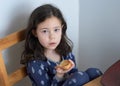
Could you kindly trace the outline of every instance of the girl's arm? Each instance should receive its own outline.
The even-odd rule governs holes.
[[[68,76],[72,74],[73,73],[78,72],[78,68],[77,70],[75,59],[73,54],[72,53],[68,53],[70,54],[65,58],[63,59],[66,59],[70,61],[71,61],[72,66],[67,70],[65,70],[59,67],[55,67],[56,69],[56,73],[57,71],[56,76],[59,78],[64,79],[66,75]]]
[[[35,86],[50,86],[50,82],[51,82],[47,73],[45,67],[42,63],[35,60],[34,61],[30,61],[27,66],[27,69],[28,75],[32,81],[33,84],[35,84]]]
[[[61,82],[62,84],[61,80],[57,79],[57,78],[55,75],[53,79],[48,75],[48,71],[46,67],[45,66],[44,62],[40,61],[37,61],[33,60],[35,61],[30,61],[27,66],[27,69],[28,75],[32,81],[34,85],[35,83],[35,86],[53,86],[58,85],[56,86],[61,86]]]

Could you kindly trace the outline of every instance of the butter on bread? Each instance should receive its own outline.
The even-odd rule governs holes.
[[[67,60],[63,60],[57,67],[59,67],[65,70],[69,70],[67,69],[71,68],[72,64],[71,61]]]

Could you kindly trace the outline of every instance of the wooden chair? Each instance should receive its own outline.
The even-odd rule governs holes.
[[[1,39],[0,40],[0,86],[12,86],[16,83],[22,79],[27,76],[26,69],[25,67],[22,67],[16,70],[14,71],[16,72],[14,72],[9,75],[8,75],[5,65],[4,60],[2,56],[2,51],[20,42],[24,40],[25,37],[24,36],[25,30],[21,30],[21,31],[16,32],[9,35]]]
[[[2,56],[2,51],[20,42],[24,40],[25,37],[24,36],[25,30],[20,30],[22,31],[18,31],[11,34],[1,39],[0,40],[0,86],[13,86],[13,85],[27,76],[26,69],[25,67],[22,67],[16,70],[12,73],[9,75],[8,75],[5,65],[4,60]],[[101,77],[98,77],[98,78],[84,85],[85,86],[102,86],[100,83]]]

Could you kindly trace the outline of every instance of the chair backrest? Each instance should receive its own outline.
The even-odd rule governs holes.
[[[0,86],[12,86],[16,83],[21,80],[25,77],[27,76],[26,70],[25,66],[22,67],[16,70],[10,74],[8,74],[6,68],[3,57],[2,56],[2,51],[20,42],[24,40],[25,36],[24,33],[25,35],[25,30],[20,30],[22,31],[18,31],[11,34],[1,39],[0,40]]]

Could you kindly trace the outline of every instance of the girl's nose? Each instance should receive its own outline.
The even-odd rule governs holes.
[[[49,37],[50,39],[54,39],[55,37],[54,33],[52,32],[50,32],[50,36]]]

